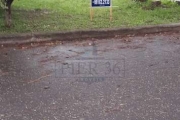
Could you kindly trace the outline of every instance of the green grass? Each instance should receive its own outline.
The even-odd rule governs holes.
[[[163,24],[170,23],[176,23],[180,21],[180,13],[179,15],[180,8],[177,4],[173,3],[168,0],[163,0],[163,6],[161,7],[153,8],[149,2],[143,3],[136,2],[132,0],[113,0],[113,5],[118,7],[113,7],[113,21],[109,21],[109,8],[101,8],[103,9],[95,8],[94,11],[94,16],[93,21],[90,21],[89,8],[90,4],[90,0],[29,0],[15,0],[12,7],[13,26],[9,29],[4,26],[4,21],[3,17],[4,17],[3,11],[0,7],[0,34],[18,33],[35,32],[63,31],[78,30],[98,29],[101,28],[116,28],[127,27],[147,25]]]

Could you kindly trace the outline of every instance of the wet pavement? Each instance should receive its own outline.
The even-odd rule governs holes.
[[[41,46],[31,45],[33,46],[22,46],[7,48],[1,47],[0,52],[0,120],[180,120],[180,35],[176,33],[172,34],[161,34],[119,38],[99,40],[93,40],[77,41],[60,44],[48,44]]]

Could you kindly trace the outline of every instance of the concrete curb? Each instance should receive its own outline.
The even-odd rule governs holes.
[[[17,34],[4,36],[0,36],[0,45],[5,45],[3,46],[10,45],[12,46],[15,45],[25,44],[38,43],[52,42],[59,41],[63,41],[82,40],[92,38],[99,39],[108,38],[112,38],[116,36],[120,36],[118,37],[129,35],[149,34],[155,33],[166,32],[179,32],[180,30],[180,23],[176,23],[172,24],[161,25],[149,26],[137,27],[129,28],[111,29],[90,30],[88,31],[79,31],[61,32],[43,33],[37,33],[31,34],[33,33],[21,34]]]

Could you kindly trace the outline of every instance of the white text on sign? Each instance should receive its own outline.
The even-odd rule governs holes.
[[[94,0],[94,2],[92,3],[97,4],[103,4],[101,5],[106,4],[110,4],[110,0]]]

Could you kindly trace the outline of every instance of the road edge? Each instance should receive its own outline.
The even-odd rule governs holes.
[[[4,46],[9,45],[17,45],[24,44],[39,43],[43,43],[59,41],[65,41],[82,40],[91,38],[98,39],[118,37],[130,35],[149,34],[165,32],[179,32],[180,30],[180,23],[172,23],[174,24],[156,25],[146,26],[138,27],[126,28],[108,29],[91,30],[77,31],[61,32],[57,32],[39,33],[32,33],[18,34],[4,35],[0,36],[0,43],[1,47],[3,44]]]

